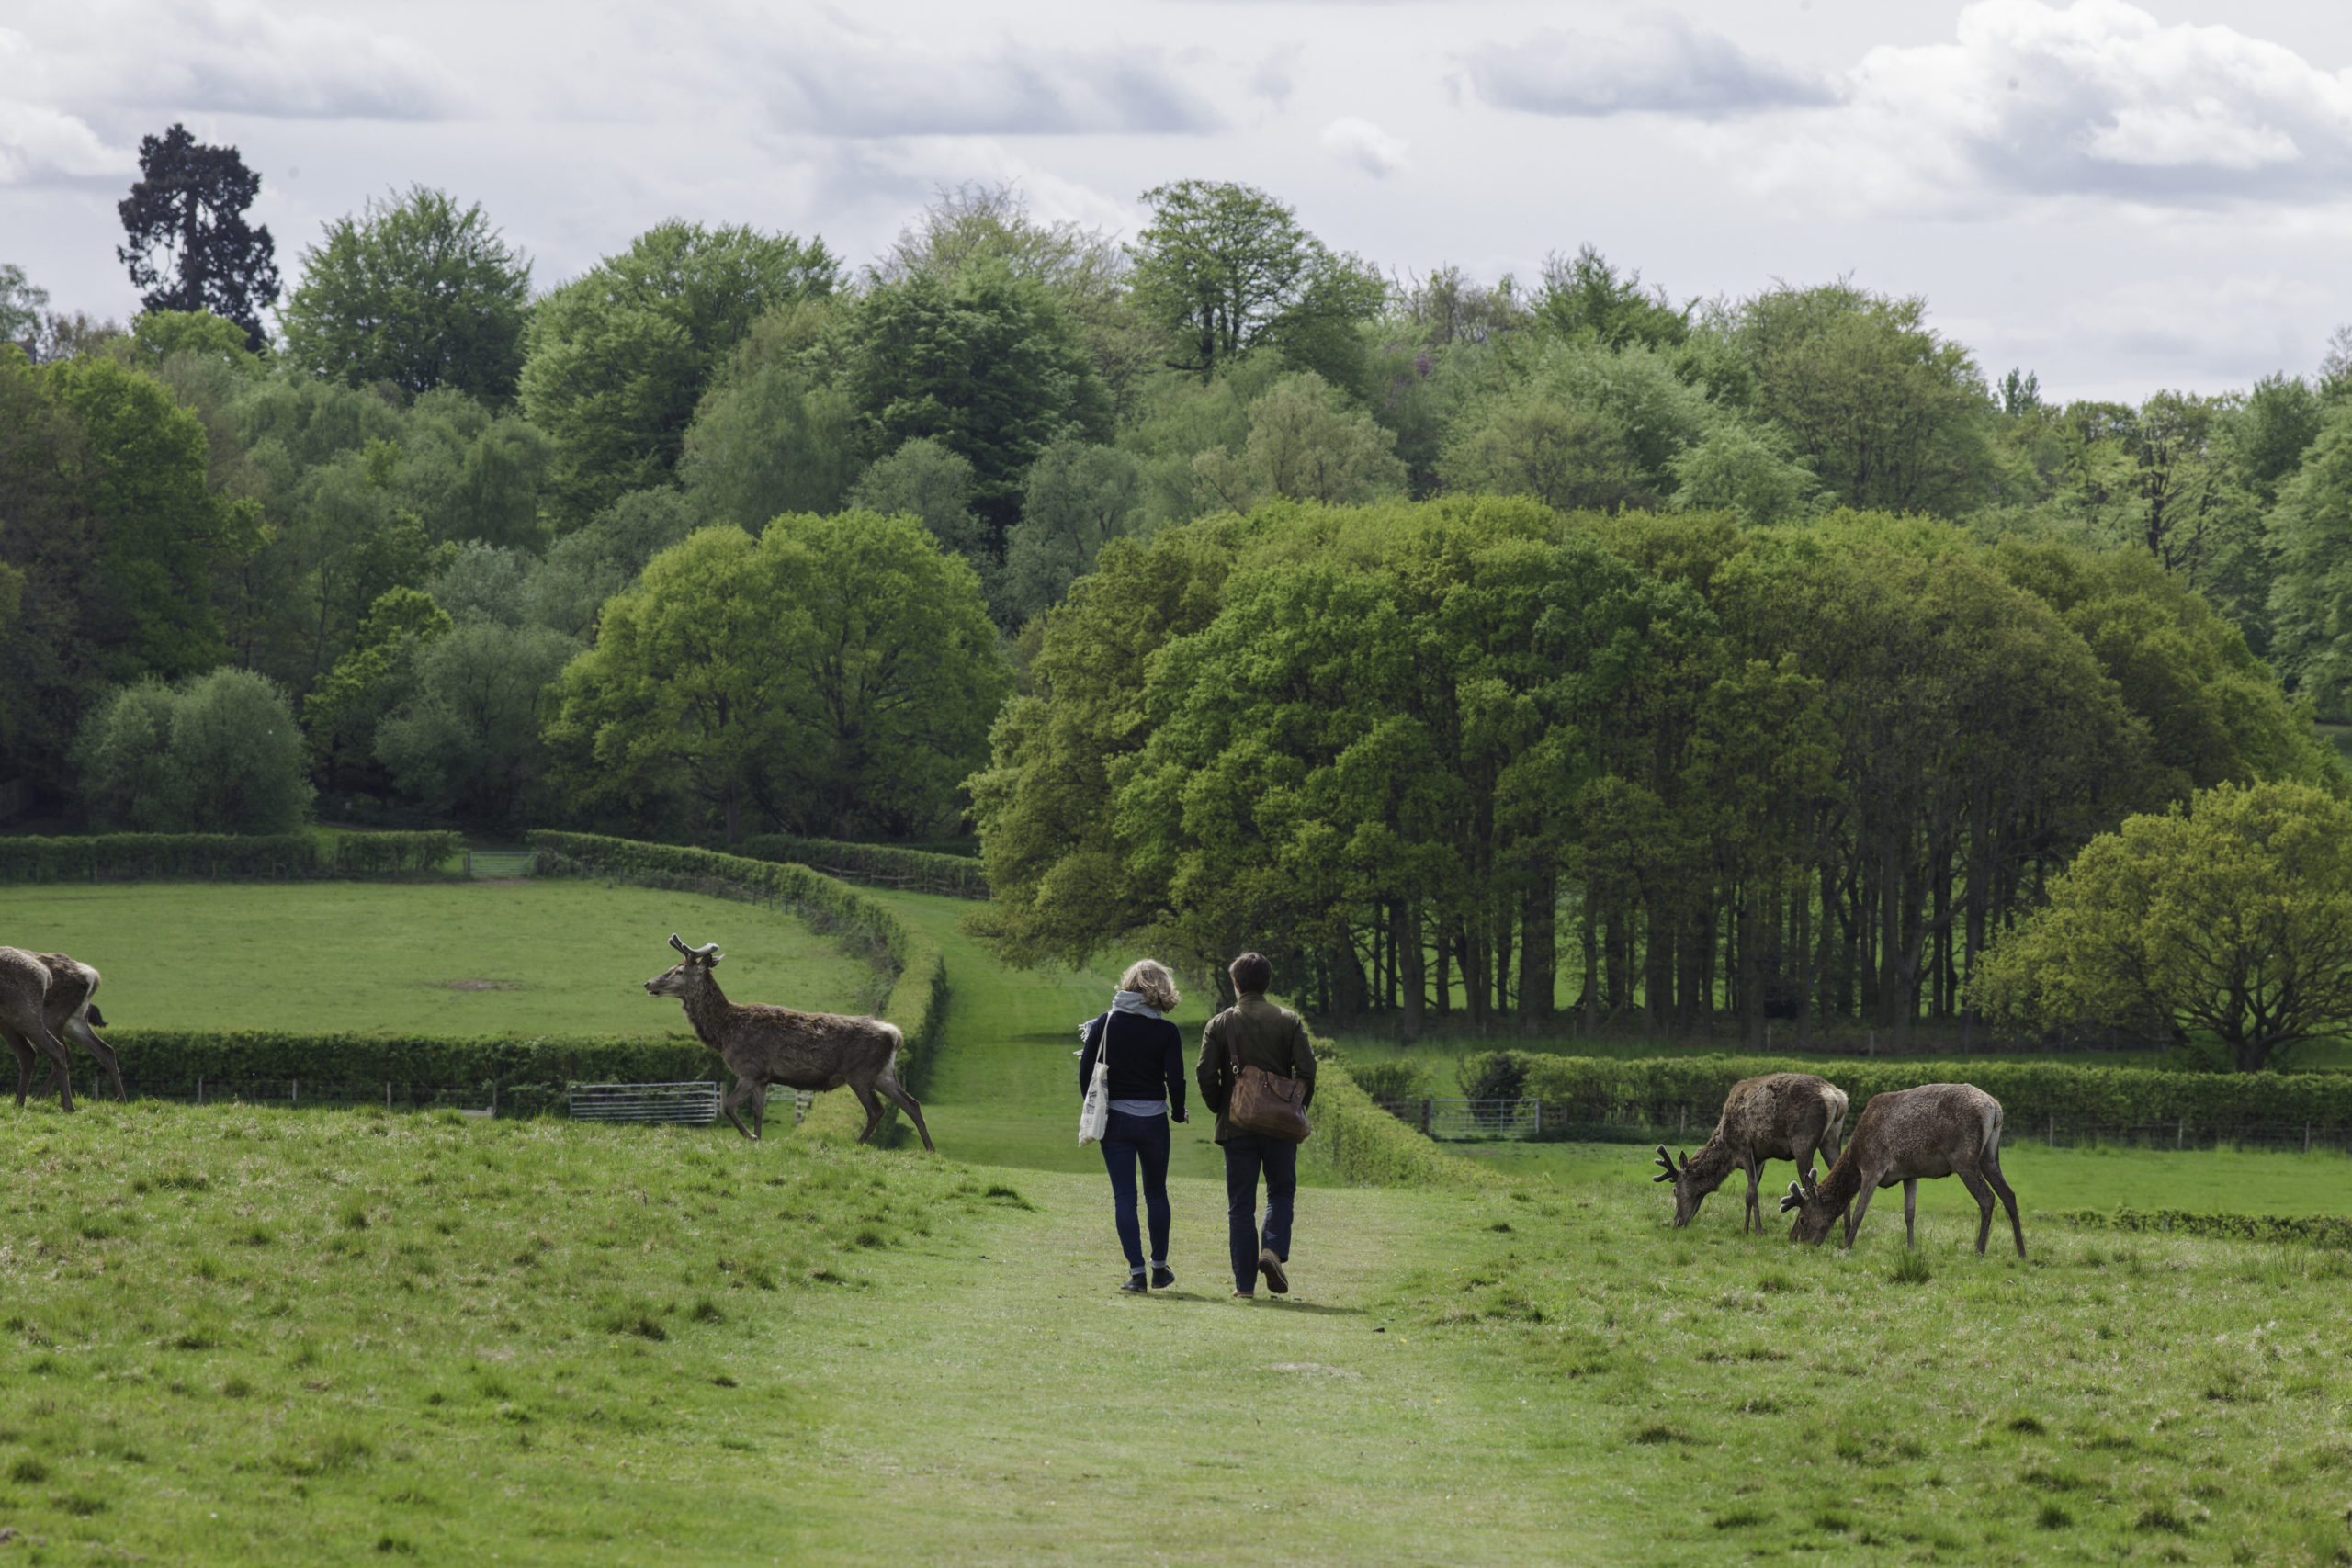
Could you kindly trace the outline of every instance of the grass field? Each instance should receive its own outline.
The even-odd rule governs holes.
[[[1875,1224],[1852,1257],[1740,1237],[1728,1223],[1664,1231],[1650,1194],[1611,1181],[1474,1195],[1330,1189],[1304,1194],[1292,1299],[1234,1304],[1216,1275],[1220,1197],[1207,1182],[1177,1183],[1180,1288],[1142,1301],[1115,1296],[1098,1178],[978,1171],[922,1156],[680,1133],[360,1114],[141,1106],[17,1118],[10,1139],[28,1182],[0,1201],[0,1522],[40,1541],[25,1561],[583,1562],[1156,1562],[1707,1563],[1743,1560],[2335,1562],[2352,1552],[2343,1512],[2352,1465],[2344,1406],[2350,1267],[2339,1253],[2030,1231],[2032,1261],[1973,1258],[1954,1220],[1923,1218],[1925,1280],[1898,1275],[1899,1237]]]
[[[695,895],[550,878],[522,883],[255,883],[10,886],[8,944],[72,953],[96,965],[106,976],[100,1006],[116,1027],[254,1028],[458,1035],[684,1032],[679,1006],[646,997],[641,983],[675,961],[665,939],[674,930],[693,942],[721,942],[730,992],[822,1010],[865,1010],[870,1004],[870,966],[789,916]]]
[[[1520,1179],[1491,1192],[1316,1188],[1302,1194],[1290,1299],[1225,1300],[1223,1194],[1204,1119],[1178,1134],[1174,1292],[1125,1298],[1098,1156],[1075,1145],[1074,1027],[1104,1004],[1114,972],[1008,974],[957,932],[960,902],[891,897],[946,946],[955,987],[942,1053],[922,1094],[943,1158],[712,1132],[145,1104],[0,1112],[17,1180],[0,1199],[0,1518],[28,1562],[872,1562],[1708,1563],[1966,1562],[2352,1562],[2352,1258],[2317,1249],[2073,1233],[2038,1213],[2079,1205],[2344,1212],[2352,1163],[2342,1156],[2007,1150],[2032,1256],[1973,1258],[1974,1211],[1953,1181],[1923,1184],[1921,1269],[1904,1267],[1899,1192],[1881,1195],[1852,1256],[1738,1234],[1739,1178],[1678,1233],[1635,1146],[1464,1145]],[[511,927],[525,889],[450,889]],[[726,922],[776,919],[693,899],[736,953]]]
[[[2352,1157],[2333,1150],[2302,1154],[2230,1150],[2181,1152],[2109,1148],[2051,1148],[2028,1141],[2004,1145],[2002,1166],[2027,1214],[2078,1208],[2170,1208],[2194,1212],[2307,1215],[2352,1213]],[[1671,1213],[1671,1203],[1650,1180],[1659,1173],[1651,1146],[1617,1144],[1493,1142],[1451,1145],[1456,1152],[1517,1176],[1566,1190],[1604,1186],[1647,1190],[1660,1215]],[[1956,1179],[1921,1182],[1919,1211],[1975,1219],[1976,1206]],[[1747,1179],[1737,1173],[1702,1208],[1699,1224],[1738,1225]],[[1777,1237],[1789,1227],[1773,1208],[1795,1171],[1787,1161],[1767,1165],[1766,1208]],[[1864,1224],[1869,1230],[1889,1222],[1901,1230],[1900,1189],[1877,1194]],[[1679,1145],[1687,1151],[1698,1145],[1695,1137]]]

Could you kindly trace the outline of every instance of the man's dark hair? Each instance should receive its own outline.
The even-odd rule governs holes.
[[[1272,968],[1270,962],[1260,953],[1250,952],[1236,958],[1229,966],[1228,973],[1237,991],[1243,994],[1262,994],[1271,983]]]

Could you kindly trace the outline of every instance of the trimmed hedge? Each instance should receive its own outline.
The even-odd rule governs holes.
[[[1667,1059],[1581,1058],[1513,1053],[1526,1066],[1525,1094],[1544,1100],[1548,1121],[1555,1105],[1564,1120],[1665,1124],[1686,1106],[1710,1122],[1734,1083],[1774,1071],[1811,1072],[1825,1077],[1849,1094],[1854,1117],[1875,1094],[1936,1081],[1971,1082],[2001,1100],[2008,1124],[2021,1132],[2049,1118],[2065,1125],[2119,1126],[2186,1123],[2192,1128],[2352,1124],[2352,1073],[2219,1074],[2036,1061],[1923,1062],[1903,1059],[1824,1063],[1771,1057],[1717,1055]],[[1464,1076],[1482,1064],[1473,1057]]]
[[[126,1028],[107,1031],[127,1077],[140,1084],[193,1086],[200,1077],[227,1090],[240,1081],[311,1079],[320,1083],[385,1082],[457,1089],[498,1089],[502,1111],[522,1113],[560,1101],[569,1082],[731,1081],[716,1055],[691,1035],[464,1038],[338,1033],[307,1034],[279,1031],[198,1031]],[[88,1063],[76,1056],[77,1081]]]
[[[2116,1211],[2075,1210],[2059,1211],[2050,1216],[2081,1229],[2157,1234],[2267,1243],[2303,1244],[2339,1248],[2352,1247],[2352,1216],[2289,1216],[2191,1213],[2176,1210],[2139,1211],[2121,1207]]]
[[[887,907],[842,882],[796,863],[778,863],[703,850],[549,830],[533,830],[527,840],[542,855],[542,874],[560,874],[567,868],[638,884],[781,902],[820,930],[863,938],[886,962],[893,985],[880,1017],[900,1027],[905,1039],[899,1064],[899,1081],[919,1097],[944,1018],[948,986],[943,954],[937,944],[908,927]],[[864,1113],[854,1094],[835,1091],[817,1097],[802,1127],[810,1135],[853,1140],[864,1125]],[[889,1106],[877,1138],[888,1137],[899,1112]]]
[[[1327,1042],[1316,1041],[1318,1064],[1313,1106],[1308,1114],[1315,1132],[1300,1152],[1308,1168],[1325,1170],[1348,1183],[1364,1185],[1488,1187],[1503,1185],[1510,1179],[1481,1163],[1450,1153],[1381,1108],[1354,1081],[1340,1055]]]
[[[462,840],[453,831],[355,834],[300,833],[279,835],[143,834],[0,838],[0,882],[17,883],[148,879],[206,880],[223,878],[328,878],[435,871],[460,851]]]
[[[735,853],[755,860],[802,864],[845,882],[986,901],[991,895],[983,866],[978,860],[890,845],[861,844],[771,834],[749,837],[737,844]]]

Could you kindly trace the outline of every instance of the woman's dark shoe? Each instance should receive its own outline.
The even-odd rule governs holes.
[[[1258,1261],[1258,1271],[1263,1276],[1269,1289],[1277,1294],[1288,1293],[1289,1284],[1283,1264],[1270,1249],[1261,1249]]]
[[[1176,1282],[1176,1278],[1171,1269],[1164,1263],[1156,1263],[1152,1266],[1150,1283],[1152,1288],[1161,1290],[1171,1289]]]
[[[1128,1293],[1148,1293],[1145,1275],[1138,1271],[1129,1275],[1118,1288],[1121,1292]]]

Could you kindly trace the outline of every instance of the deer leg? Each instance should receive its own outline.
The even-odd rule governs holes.
[[[1905,1223],[1906,1250],[1916,1247],[1916,1203],[1917,1185],[1917,1179],[1905,1180],[1904,1184],[1904,1207]]]
[[[1984,1168],[1984,1177],[2001,1200],[2011,1221],[2018,1256],[2022,1259],[2026,1255],[2017,1201],[2013,1191],[2006,1181],[1998,1165],[1996,1155]]]
[[[898,1083],[894,1076],[887,1073],[877,1080],[877,1089],[908,1113],[916,1126],[927,1152],[935,1152],[935,1147],[928,1132],[921,1108],[913,1097]]]
[[[16,1055],[19,1071],[19,1077],[17,1095],[17,1105],[20,1109],[24,1106],[30,1085],[30,1077],[38,1055],[30,1045],[17,1031],[0,1025],[0,1036],[5,1036]]]
[[[1850,1249],[1875,1190],[1875,1186],[1866,1184],[1861,1189],[1849,1212],[1846,1224],[1845,1247]]]
[[[763,1137],[764,1109],[768,1093],[768,1086],[763,1083],[753,1088],[751,1096],[751,1104],[755,1139]]]
[[[744,1096],[749,1086],[749,1080],[741,1077],[722,1100],[720,1108],[722,1113],[748,1141],[759,1141],[755,1134],[745,1127],[737,1114],[737,1107]]]
[[[98,1060],[108,1075],[118,1102],[128,1101],[116,1052],[97,1036],[85,1019],[76,1017],[68,1022],[68,1032],[90,1054]]]
[[[1975,1249],[1980,1257],[1984,1256],[1994,1208],[1994,1199],[1991,1190],[1979,1173],[1962,1168],[1955,1172],[1980,1206],[1980,1227]]]
[[[1761,1218],[1759,1195],[1761,1161],[1751,1160],[1744,1166],[1749,1179],[1743,1213],[1743,1235],[1748,1235],[1752,1222],[1754,1230],[1760,1234],[1763,1228]]]
[[[861,1145],[868,1143],[879,1125],[884,1113],[882,1104],[874,1088],[868,1085],[853,1081],[850,1086],[867,1112],[867,1122],[857,1141]]]
[[[70,1083],[70,1056],[66,1046],[44,1027],[35,1038],[35,1043],[51,1060],[54,1065],[51,1081],[60,1093],[62,1110],[69,1113],[74,1110]]]

